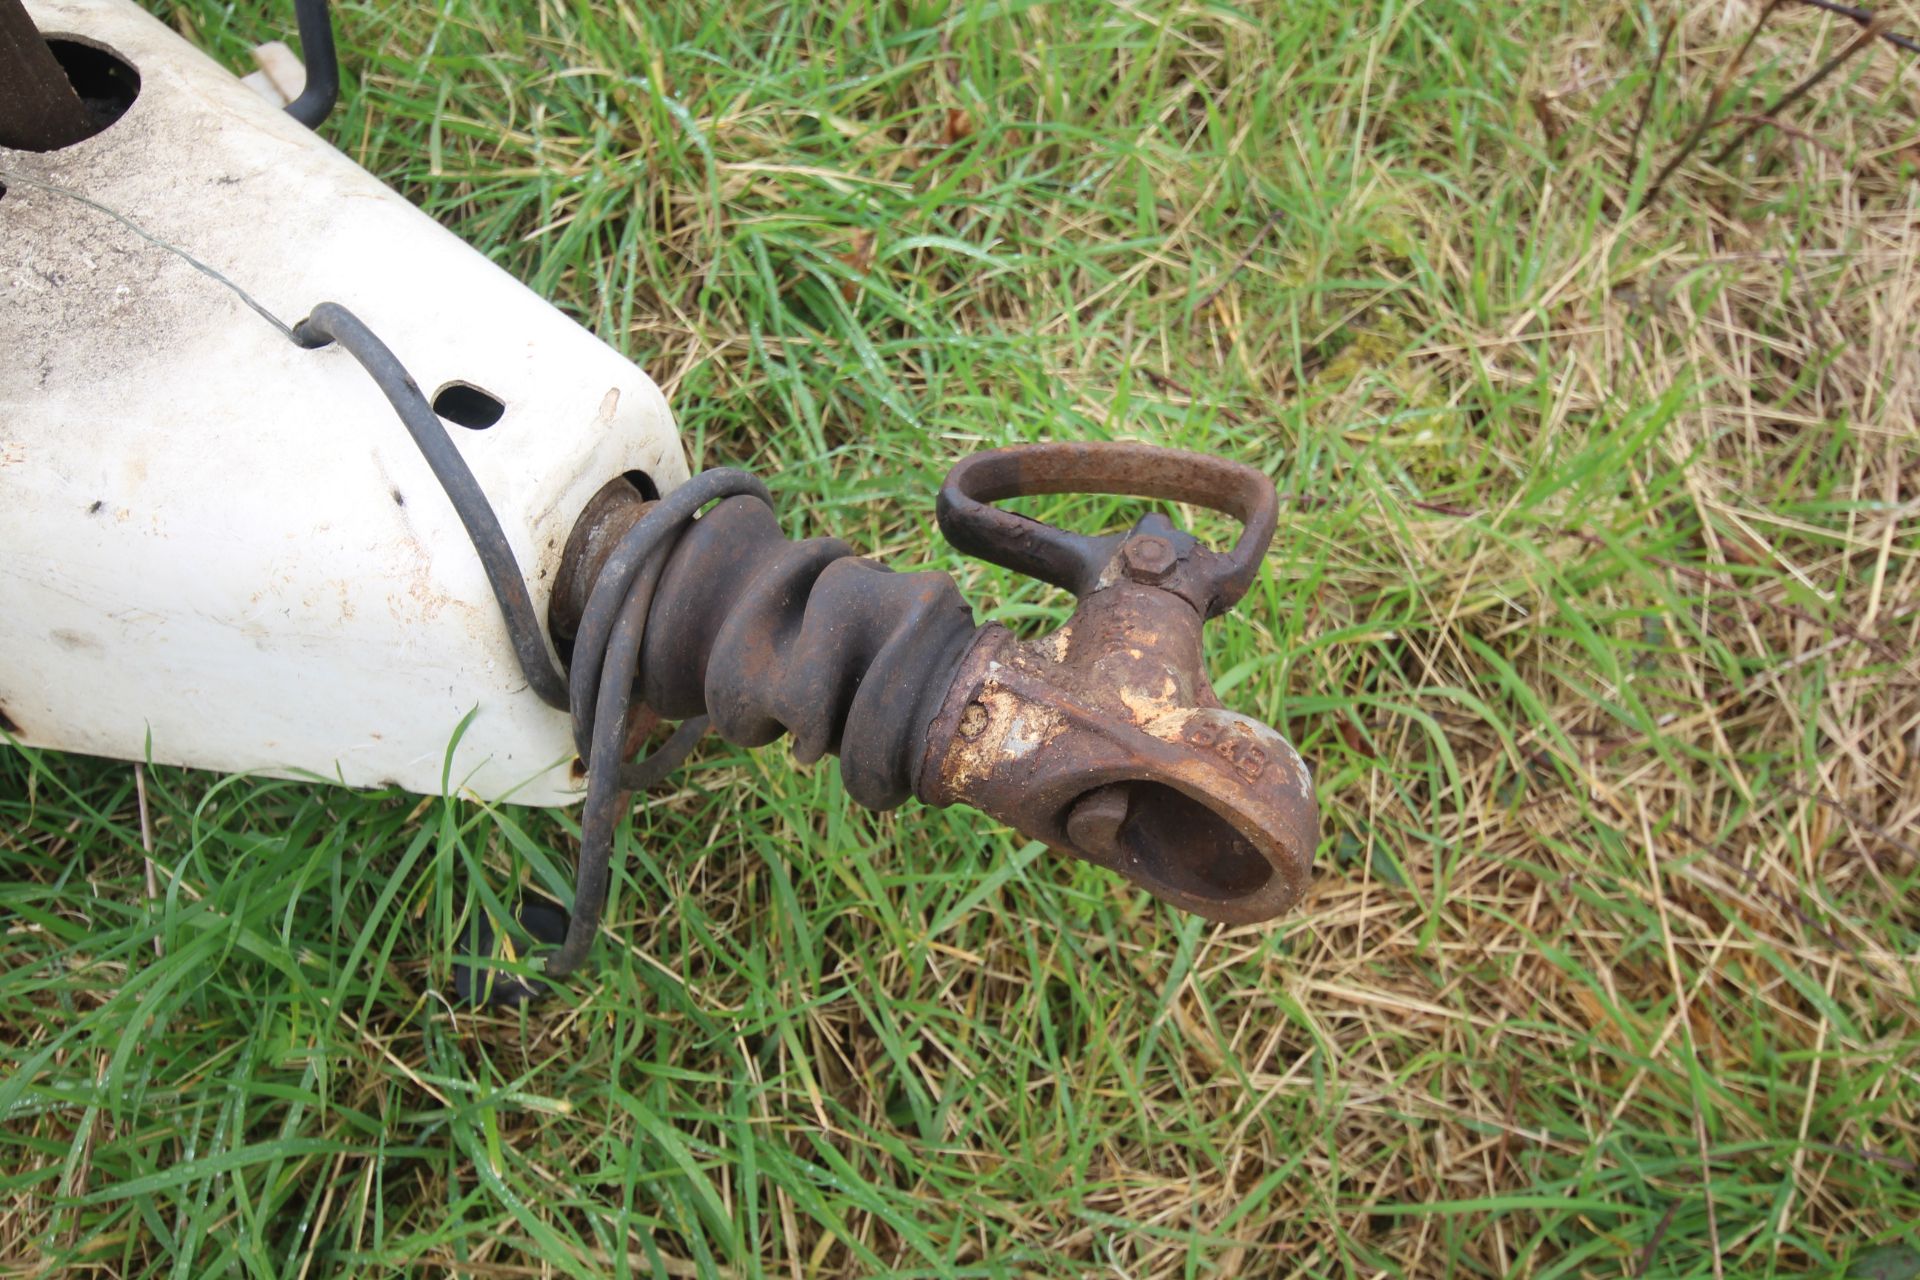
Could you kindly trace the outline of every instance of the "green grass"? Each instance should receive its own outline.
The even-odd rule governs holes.
[[[953,555],[930,524],[945,467],[974,448],[1036,438],[1133,438],[1227,453],[1267,469],[1288,504],[1264,577],[1209,641],[1222,698],[1288,732],[1316,771],[1324,836],[1308,901],[1274,927],[1213,928],[958,811],[860,812],[823,768],[715,744],[619,836],[620,869],[593,972],[529,1015],[478,1018],[443,999],[466,918],[523,884],[569,884],[575,816],[160,769],[148,773],[161,897],[148,903],[130,765],[0,750],[0,1268],[6,1275],[1263,1276],[1839,1275],[1874,1250],[1895,1276],[1920,1214],[1920,280],[1914,269],[1919,66],[1884,47],[1859,58],[1723,170],[1694,158],[1642,209],[1647,174],[1688,131],[1753,8],[1446,0],[1208,4],[340,4],[338,8],[348,86],[326,136],[653,373],[670,392],[694,464],[748,466],[768,477],[791,531],[829,530],[899,566],[951,569],[984,615],[1034,630],[1066,616],[1060,595]],[[1789,6],[1755,45],[1727,108],[1749,112],[1851,38],[1850,26]],[[160,11],[228,66],[292,27],[288,5],[182,0]],[[1628,147],[1667,16],[1682,17],[1632,176]],[[1055,501],[1035,509],[1085,526],[1123,508]]]

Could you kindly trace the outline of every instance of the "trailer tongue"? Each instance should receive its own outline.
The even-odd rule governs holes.
[[[938,495],[939,524],[956,548],[1072,591],[1079,605],[1064,627],[1031,642],[980,625],[946,573],[893,573],[834,538],[786,539],[764,486],[741,471],[688,472],[669,408],[648,377],[312,134],[333,93],[323,4],[302,4],[302,37],[322,74],[290,103],[266,100],[125,0],[0,0],[0,546],[0,731],[29,746],[542,805],[585,800],[576,898],[545,972],[563,974],[585,960],[606,894],[613,829],[628,797],[665,775],[706,726],[744,746],[791,734],[802,762],[838,753],[849,794],[867,806],[968,804],[1049,847],[1108,868],[1171,904],[1221,922],[1265,921],[1294,905],[1308,878],[1317,817],[1307,768],[1278,732],[1222,706],[1207,677],[1200,633],[1252,585],[1276,525],[1276,493],[1260,471],[1217,458],[1125,443],[1019,445],[961,460]],[[1128,495],[1218,509],[1243,525],[1231,550],[1212,551],[1156,513],[1104,537],[1070,533],[993,506],[1005,499],[1062,492]],[[685,722],[660,753],[634,758],[660,719]]]

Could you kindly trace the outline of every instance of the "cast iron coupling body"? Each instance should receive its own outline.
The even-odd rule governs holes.
[[[956,548],[1072,591],[1080,603],[1066,625],[1026,643],[998,625],[977,626],[952,577],[940,572],[893,573],[834,538],[785,539],[759,486],[724,497],[695,520],[689,503],[673,515],[684,531],[614,576],[652,584],[627,611],[642,613],[624,713],[626,745],[655,718],[707,717],[728,741],[755,747],[790,732],[802,763],[837,752],[849,794],[868,808],[889,809],[913,795],[934,806],[968,803],[1030,838],[1120,873],[1161,899],[1214,920],[1246,924],[1284,913],[1306,886],[1317,821],[1309,774],[1293,747],[1272,728],[1222,707],[1205,673],[1201,628],[1245,594],[1275,529],[1277,497],[1260,471],[1215,457],[1125,443],[1022,445],[971,456],[953,468],[938,498],[939,525]],[[563,652],[624,591],[604,585],[621,547],[665,513],[624,479],[604,488],[574,527],[556,584],[549,624]],[[1164,498],[1226,511],[1244,526],[1231,552],[1213,552],[1156,513],[1121,535],[1073,534],[990,505],[1001,499],[1069,491]],[[574,911],[597,911],[605,880]],[[602,713],[615,706],[617,689],[599,688]]]

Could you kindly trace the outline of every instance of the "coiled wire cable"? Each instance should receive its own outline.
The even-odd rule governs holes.
[[[629,774],[621,756],[649,608],[662,567],[674,541],[709,501],[749,495],[772,507],[770,497],[759,479],[738,470],[714,469],[700,473],[662,499],[620,539],[596,579],[574,643],[569,699],[577,747],[588,773],[573,909],[563,947],[546,962],[545,972],[560,976],[583,963],[596,931],[608,888],[611,847],[623,795],[659,767],[666,773],[678,764],[669,757],[677,749],[682,759],[707,724],[705,715],[686,721],[662,749],[633,767],[643,778]]]
[[[771,507],[766,487],[749,473],[725,468],[703,471],[658,502],[619,540],[597,576],[575,638],[568,674],[556,667],[514,553],[483,491],[423,392],[388,346],[347,308],[327,301],[291,329],[294,341],[309,350],[337,344],[355,358],[390,403],[454,507],[482,564],[530,690],[550,706],[568,711],[587,782],[573,904],[562,946],[545,961],[544,973],[557,978],[581,967],[599,927],[608,889],[614,831],[627,794],[648,789],[680,766],[707,728],[704,714],[684,721],[660,748],[638,761],[622,760],[647,616],[663,566],[674,544],[703,508],[717,499],[748,495]]]

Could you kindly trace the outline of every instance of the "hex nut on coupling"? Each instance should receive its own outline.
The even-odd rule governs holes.
[[[1157,585],[1165,581],[1177,565],[1179,557],[1167,539],[1154,534],[1139,533],[1132,536],[1123,544],[1122,553],[1126,576],[1134,582],[1146,585]]]

